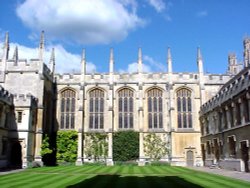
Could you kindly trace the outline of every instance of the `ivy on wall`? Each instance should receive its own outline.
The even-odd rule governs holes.
[[[85,153],[87,158],[92,159],[94,159],[94,161],[99,161],[102,159],[106,160],[106,159],[108,155],[108,149],[107,134],[105,133],[86,133],[85,136],[85,143],[84,147]]]
[[[168,145],[166,141],[162,140],[162,138],[158,135],[155,134],[157,133],[148,133],[144,138],[144,150],[145,156],[149,157],[152,161],[158,161],[167,154],[168,154],[169,150],[168,149]]]
[[[57,162],[61,163],[62,162],[75,162],[77,158],[77,145],[78,135],[76,131],[71,130],[69,131],[58,131],[57,134],[57,141],[56,139],[57,145],[57,155],[56,153]]]
[[[139,134],[138,132],[130,131],[118,131],[120,132],[113,133],[113,160],[116,161],[130,161],[135,160],[139,158]]]

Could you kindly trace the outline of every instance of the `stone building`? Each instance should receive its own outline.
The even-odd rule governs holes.
[[[56,131],[54,127],[55,102],[56,98],[55,93],[55,86],[53,78],[54,62],[54,52],[52,52],[50,65],[52,69],[49,69],[43,60],[44,44],[44,35],[42,32],[37,59],[20,59],[18,56],[18,51],[17,46],[14,52],[13,57],[9,59],[9,38],[7,32],[5,39],[2,58],[0,61],[0,86],[5,88],[12,96],[13,101],[5,104],[10,106],[13,112],[11,117],[7,119],[1,117],[2,125],[5,125],[5,129],[0,129],[1,133],[5,134],[3,144],[8,145],[8,161],[6,161],[5,166],[21,166],[25,167],[33,161],[36,161],[42,163],[40,153],[43,133],[51,135]]]
[[[250,164],[249,157],[250,152],[249,148],[250,136],[250,95],[249,91],[250,81],[250,70],[249,66],[250,62],[250,39],[244,39],[244,69],[242,70],[225,84],[214,97],[201,106],[200,116],[201,134],[201,140],[202,156],[204,165],[208,166],[215,164],[223,168],[240,171],[249,172],[249,168]],[[235,60],[235,55],[228,58],[232,65]]]
[[[42,32],[38,53],[38,58],[29,60],[18,58],[18,49],[16,48],[13,58],[8,58],[9,46],[8,36],[6,36],[3,57],[0,62],[0,85],[18,98],[13,103],[18,136],[18,141],[22,147],[22,151],[27,153],[28,162],[41,160],[40,152],[42,139],[42,135],[47,134],[53,135],[57,130],[76,130],[78,134],[78,153],[76,164],[79,165],[90,160],[85,151],[86,141],[85,133],[96,132],[107,134],[108,152],[107,164],[113,165],[112,140],[113,133],[119,130],[133,130],[139,132],[140,143],[138,164],[143,165],[149,159],[143,148],[144,138],[149,133],[155,133],[168,143],[169,154],[165,156],[160,160],[169,161],[173,165],[202,165],[202,158],[201,154],[199,112],[200,106],[210,99],[233,75],[239,71],[239,64],[235,61],[230,61],[227,74],[209,74],[204,72],[202,56],[199,47],[197,53],[197,63],[198,71],[193,73],[173,72],[172,67],[172,59],[170,49],[168,49],[166,64],[168,72],[152,73],[143,72],[142,49],[138,49],[138,71],[134,73],[120,73],[115,71],[115,61],[113,48],[110,52],[110,59],[106,60],[109,64],[109,73],[86,73],[86,57],[83,49],[80,72],[74,73],[56,74],[54,70],[55,66],[54,49],[52,52],[50,62],[46,65],[43,58],[44,46],[44,37]],[[30,111],[30,115],[20,106],[25,105],[20,101],[20,97],[25,99],[30,96],[35,101],[26,106]],[[25,121],[18,123],[18,119],[21,115],[23,120],[25,115],[27,116]],[[27,147],[30,143],[31,148],[29,153]],[[34,120],[28,122],[29,117]],[[21,136],[25,132],[26,136]]]

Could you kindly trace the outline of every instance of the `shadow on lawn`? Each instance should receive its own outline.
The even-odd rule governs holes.
[[[103,187],[112,188],[119,188],[123,187],[136,188],[136,187],[151,188],[165,187],[170,188],[179,188],[183,187],[188,188],[203,188],[199,185],[197,185],[187,181],[186,180],[176,176],[162,176],[164,177],[156,176],[147,176],[141,177],[135,176],[131,176],[109,175],[98,175],[88,179],[86,179],[76,184],[67,186],[67,188],[76,188],[85,187],[90,188],[94,187],[95,188],[105,188]]]

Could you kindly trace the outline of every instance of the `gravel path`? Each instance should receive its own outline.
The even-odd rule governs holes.
[[[243,172],[233,171],[222,169],[217,168],[201,167],[190,167],[190,169],[192,169],[205,172],[216,174],[220,175],[234,178],[247,181],[250,182],[250,173]]]

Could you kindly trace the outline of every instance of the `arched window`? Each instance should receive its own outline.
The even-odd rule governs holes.
[[[118,100],[119,122],[119,129],[124,129],[133,128],[133,119],[134,105],[133,100],[134,102],[133,95],[134,95],[132,90],[128,89],[123,89],[119,91],[118,94],[119,99]]]
[[[60,121],[60,128],[63,129],[74,129],[75,125],[75,102],[76,94],[73,90],[69,89],[67,89],[62,92],[61,93],[61,101],[60,108],[61,112]]]
[[[94,89],[96,90],[92,90],[89,94],[89,128],[92,129],[103,129],[104,125],[104,93],[103,91],[99,89]]]
[[[155,88],[150,90],[149,90],[147,94],[148,110],[148,125],[149,129],[152,129],[163,128],[163,115],[162,113],[163,109],[162,94],[163,94],[161,90]]]
[[[187,89],[182,89],[177,92],[177,110],[178,128],[192,128],[192,106],[191,95],[191,91]]]

